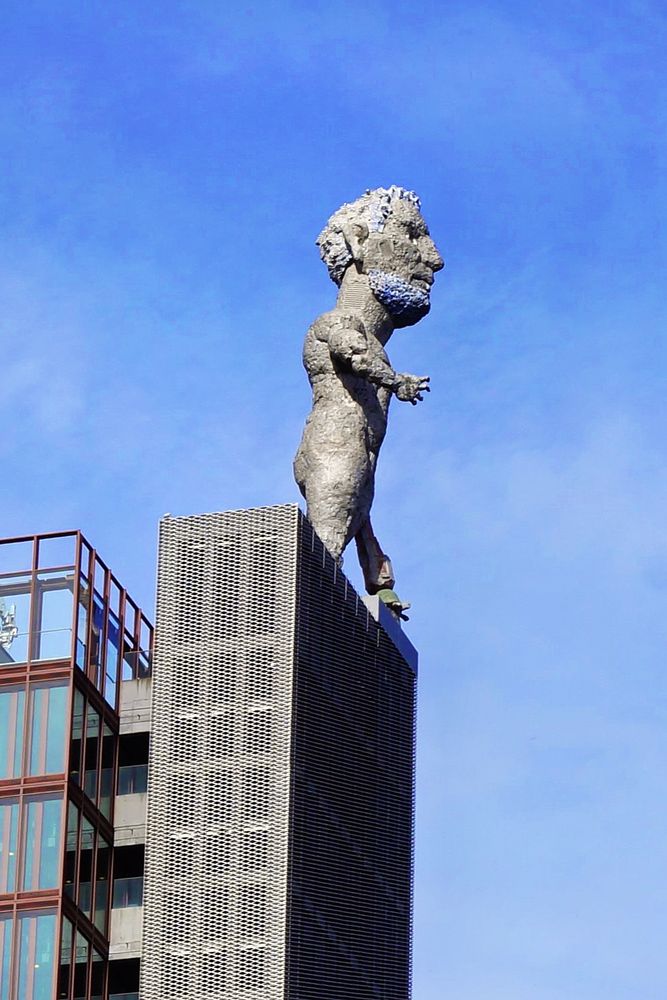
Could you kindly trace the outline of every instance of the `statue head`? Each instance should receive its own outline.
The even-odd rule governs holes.
[[[369,286],[374,296],[388,311],[396,327],[412,325],[427,314],[430,308],[430,291],[435,273],[445,265],[422,218],[420,201],[416,194],[401,187],[393,186],[369,191],[354,202],[345,204],[332,215],[316,242],[333,281],[340,286],[348,267],[354,266],[357,272],[367,275]]]

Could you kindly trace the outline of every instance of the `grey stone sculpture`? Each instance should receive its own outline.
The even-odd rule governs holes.
[[[317,240],[322,258],[339,290],[335,308],[318,317],[307,332],[302,358],[313,390],[313,404],[294,463],[295,478],[307,503],[307,517],[336,560],[354,537],[367,589],[370,594],[390,591],[395,586],[391,564],[374,535],[370,519],[377,459],[386,430],[390,397],[416,404],[429,389],[429,377],[394,372],[384,348],[394,330],[415,324],[430,311],[430,288],[443,263],[422,216],[418,197],[410,191],[394,186],[369,191],[356,201],[343,205],[330,219]]]

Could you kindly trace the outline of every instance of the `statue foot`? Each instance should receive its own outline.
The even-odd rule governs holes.
[[[412,606],[409,602],[402,602],[396,593],[392,589],[384,588],[377,591],[377,596],[387,607],[390,612],[396,619],[405,620],[409,620],[409,618],[404,612]]]

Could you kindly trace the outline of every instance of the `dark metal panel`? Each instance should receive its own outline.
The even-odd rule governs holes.
[[[413,672],[383,629],[378,626],[308,524],[302,518],[299,553],[296,663],[293,720],[293,752],[286,1000],[409,1000],[411,985],[411,948],[416,680]]]

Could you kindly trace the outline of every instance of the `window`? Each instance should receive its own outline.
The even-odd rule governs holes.
[[[101,954],[100,955],[94,947],[91,950],[91,985],[90,996],[94,998],[101,997],[104,990],[105,964]]]
[[[0,915],[0,1000],[9,1000],[9,980],[11,965],[12,948],[13,938],[13,918],[10,913],[9,915]]]
[[[95,841],[95,830],[86,818],[82,816],[80,838],[78,904],[81,910],[91,919],[92,906],[92,870]]]
[[[35,583],[35,642],[31,657],[36,660],[51,660],[69,658],[71,654],[71,645],[74,578],[72,572],[58,571],[38,574]]]
[[[111,851],[110,846],[100,834],[98,838],[94,906],[94,922],[97,928],[106,936],[107,926],[107,906],[109,890],[110,860]]]
[[[74,698],[72,722],[72,738],[70,748],[70,775],[77,784],[81,784],[81,778],[82,760],[81,762],[85,705],[83,695],[79,690],[75,688],[74,693]]]
[[[0,543],[0,573],[6,573],[15,572],[18,570],[30,570],[33,563],[33,548],[32,541],[23,541],[15,542],[5,541]]]
[[[97,802],[98,770],[98,749],[100,729],[100,715],[88,704],[86,716],[86,736],[84,758],[84,791],[93,802]]]
[[[88,626],[89,618],[88,611],[90,599],[90,591],[83,575],[80,579],[79,608],[78,606],[77,625],[76,658],[76,664],[84,673],[86,668],[86,661],[88,645]]]
[[[89,676],[100,692],[103,688],[104,650],[104,630],[105,608],[103,600],[97,592],[93,592],[93,607],[90,652],[90,665]]]
[[[68,801],[67,822],[66,845],[64,868],[64,892],[73,900],[75,896],[75,887],[76,867],[77,847],[79,835],[79,812],[74,803]]]
[[[140,907],[143,903],[143,879],[140,875],[135,877],[119,878],[114,878],[113,895],[113,900],[112,904],[114,908],[119,908]]]
[[[123,795],[129,794],[146,793],[147,783],[149,748],[149,734],[145,732],[123,734],[119,737],[118,746],[119,759],[118,794]]]
[[[53,910],[20,914],[18,921],[18,952],[17,956],[18,982],[18,996],[23,1000],[50,1000],[53,994],[53,983],[55,967],[55,944],[56,916]]]
[[[76,555],[76,535],[72,534],[40,539],[38,545],[38,565],[40,569],[56,567],[62,568],[64,567],[73,569]]]
[[[14,892],[16,885],[16,874],[18,847],[18,821],[19,813],[18,798],[0,800],[0,893]]]
[[[19,576],[0,578],[0,667],[14,664],[27,662],[30,627],[30,594],[31,576],[28,574]]]
[[[88,961],[90,949],[90,945],[87,939],[78,931],[75,936],[74,973],[74,996],[78,998],[86,997],[87,993],[86,987],[88,968]]]
[[[25,691],[21,688],[5,688],[0,691],[0,778],[10,778],[19,776],[22,772],[22,758],[24,725]]]
[[[62,797],[43,795],[25,799],[23,805],[23,890],[37,890],[57,887],[59,880],[61,829]]]
[[[147,789],[148,768],[148,764],[139,764],[135,765],[128,765],[119,767],[118,790],[118,794],[122,795],[146,793]]]
[[[57,997],[68,997],[71,974],[72,958],[73,926],[67,917],[63,916],[62,921],[61,946],[58,979],[58,986]]]
[[[104,695],[107,702],[115,709],[121,643],[120,634],[120,623],[116,616],[110,612],[108,620],[107,633],[107,647],[105,669],[105,684]]]
[[[100,810],[107,819],[111,820],[111,814],[116,738],[114,734],[107,725],[103,723],[102,753],[100,779],[100,797],[99,806]]]
[[[67,683],[32,686],[30,694],[30,752],[29,775],[60,773],[65,770],[66,711],[68,688]]]

